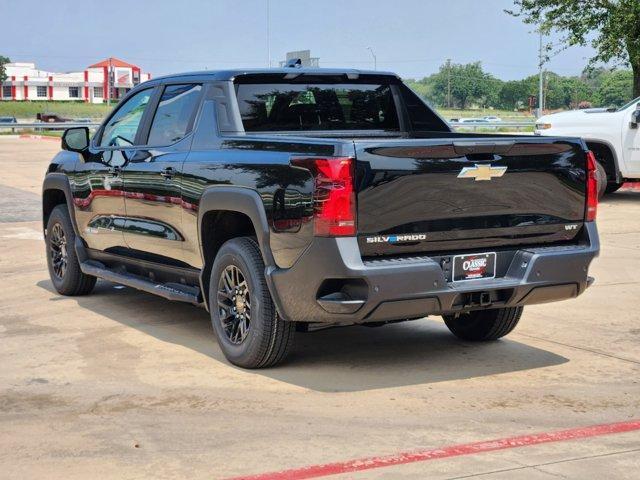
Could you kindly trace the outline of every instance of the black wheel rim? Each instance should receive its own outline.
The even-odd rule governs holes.
[[[66,272],[68,259],[67,246],[67,240],[61,225],[57,223],[51,228],[49,246],[51,261],[54,275],[59,279],[63,278]]]
[[[236,344],[241,344],[246,338],[249,332],[251,321],[251,309],[250,292],[244,275],[240,269],[234,265],[229,265],[223,271],[220,278],[218,286],[218,297],[217,302],[220,321],[226,336],[231,343]]]

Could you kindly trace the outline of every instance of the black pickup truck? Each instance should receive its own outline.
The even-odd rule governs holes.
[[[63,295],[88,295],[98,278],[207,308],[221,349],[232,363],[249,368],[268,367],[284,359],[296,333],[316,324],[382,324],[441,314],[452,333],[466,340],[494,340],[512,331],[526,305],[577,297],[593,282],[587,268],[600,249],[596,227],[597,187],[594,158],[581,139],[456,133],[394,74],[351,70],[285,68],[191,73],[155,79],[133,88],[90,139],[88,128],[69,128],[43,182],[43,218],[49,270],[54,287]]]

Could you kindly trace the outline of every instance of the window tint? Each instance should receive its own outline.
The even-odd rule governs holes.
[[[451,130],[446,123],[441,119],[410,89],[403,83],[400,87],[401,97],[407,111],[412,130],[417,131],[443,131],[447,132]]]
[[[100,144],[102,146],[130,146],[134,144],[136,134],[145,109],[149,101],[152,94],[152,89],[146,89],[139,92],[129,99],[116,112],[110,119],[104,129]]]
[[[151,145],[169,145],[181,139],[186,135],[190,120],[198,102],[201,85],[186,84],[188,85],[170,85],[165,87],[153,120],[147,144]]]
[[[244,129],[249,132],[276,130],[284,131],[299,130],[399,130],[399,123],[390,85],[384,84],[270,84],[237,84],[237,96]]]

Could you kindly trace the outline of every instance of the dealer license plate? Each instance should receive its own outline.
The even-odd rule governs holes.
[[[461,281],[488,278],[494,278],[496,273],[496,252],[483,253],[462,255],[454,256],[453,263],[453,270],[452,277],[453,281]]]

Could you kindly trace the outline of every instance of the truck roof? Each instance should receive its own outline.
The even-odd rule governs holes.
[[[188,72],[168,75],[155,78],[148,82],[175,80],[187,77],[203,77],[209,80],[222,81],[227,81],[232,80],[236,77],[244,75],[267,75],[280,74],[284,75],[288,74],[311,75],[349,75],[358,76],[362,75],[391,76],[395,78],[399,78],[397,74],[391,72],[372,70],[346,69],[314,68],[299,68],[286,67],[282,68],[241,69],[219,70],[211,70]]]

